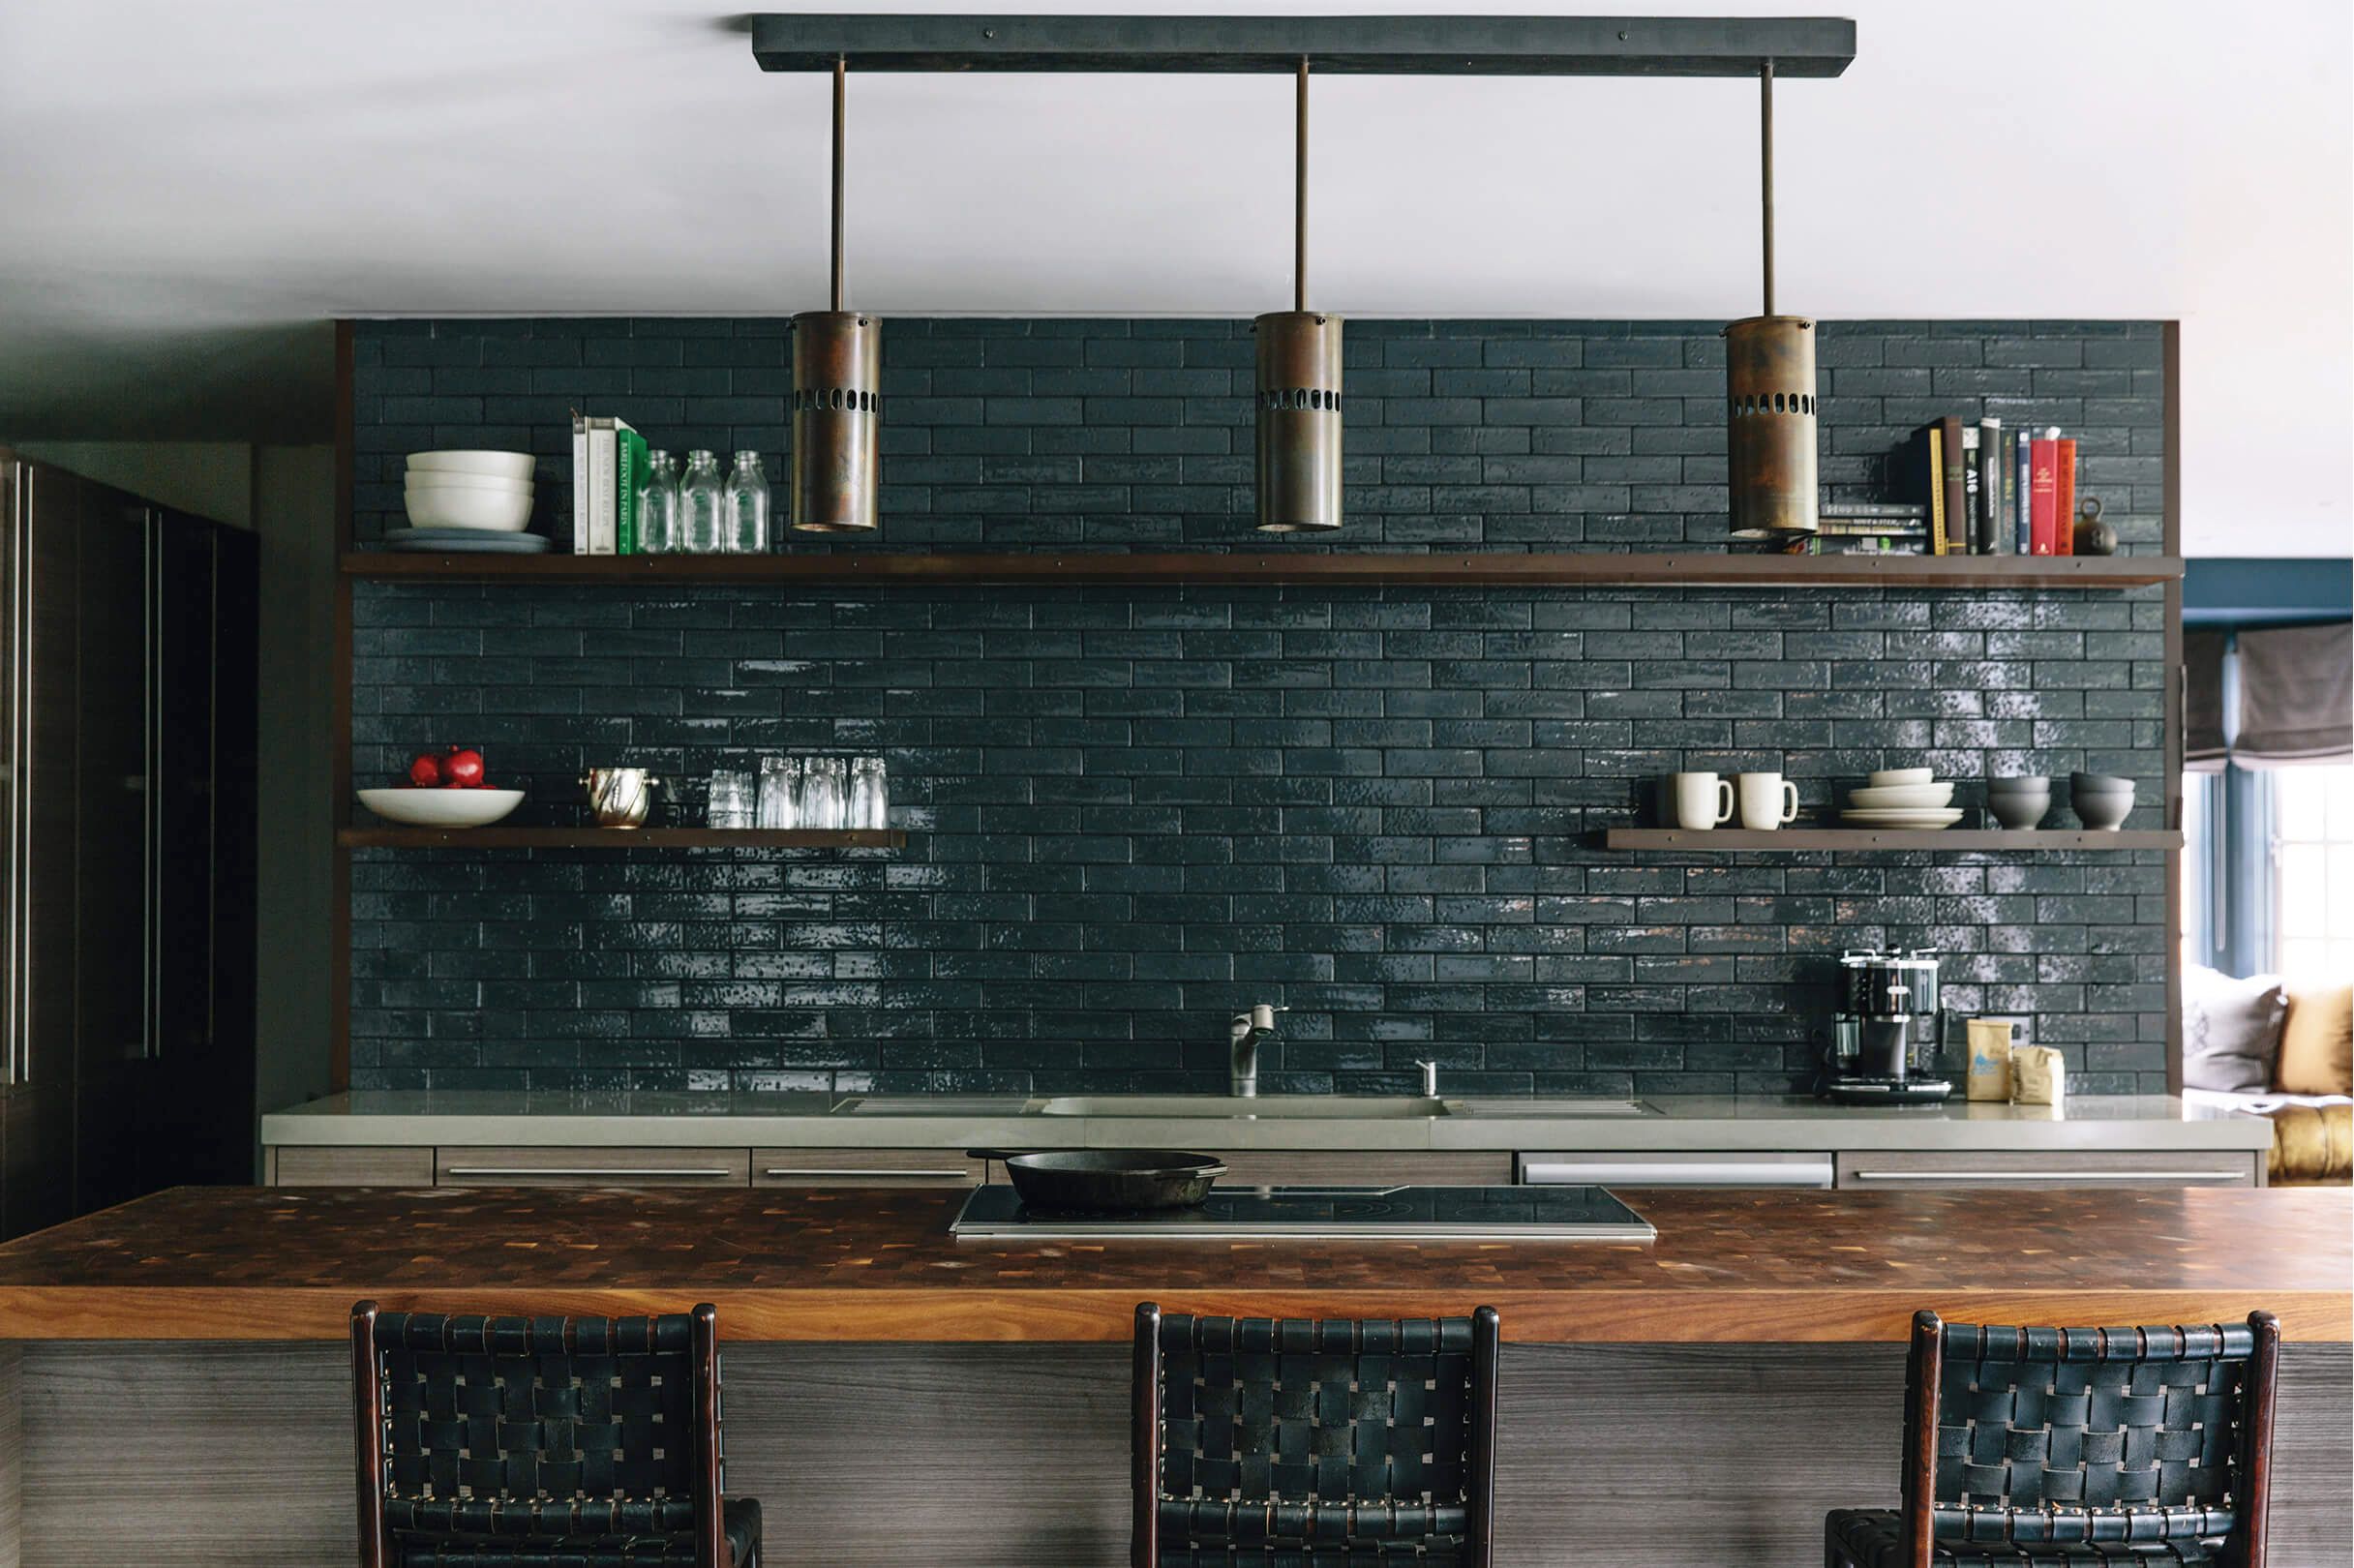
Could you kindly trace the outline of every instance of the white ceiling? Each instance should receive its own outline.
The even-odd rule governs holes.
[[[742,22],[687,0],[413,0],[394,6],[294,0],[16,0],[0,17],[0,434],[321,438],[326,431],[325,317],[375,314],[782,313],[821,304],[825,282],[826,82],[756,71]],[[1853,0],[1837,7],[1651,0],[1648,13],[1855,15],[1859,55],[1843,79],[1787,81],[1777,95],[1782,307],[1823,317],[2179,317],[2185,319],[2186,528],[2192,554],[2347,555],[2354,373],[2353,11],[2341,0],[2281,0],[2237,11],[2203,0]],[[1313,299],[1346,314],[1725,317],[1756,307],[1755,89],[1737,81],[1349,77],[1314,86]],[[1283,77],[874,76],[851,82],[851,299],[885,312],[1255,314],[1287,299],[1290,92]],[[1029,1],[1036,10],[1236,11],[1238,4]],[[1347,12],[1500,9],[1359,0]]]

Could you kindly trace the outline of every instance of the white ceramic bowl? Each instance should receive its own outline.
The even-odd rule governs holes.
[[[1934,780],[1934,769],[1927,768],[1875,770],[1868,775],[1868,785],[1875,788],[1931,784]]]
[[[1955,790],[1955,783],[1949,782],[1859,788],[1851,791],[1851,805],[1864,809],[1894,808],[1925,809],[1947,807]]]
[[[498,494],[530,496],[535,490],[534,482],[528,480],[512,480],[485,475],[426,470],[412,470],[404,477],[405,490],[473,490]]]
[[[529,454],[484,450],[445,450],[411,453],[407,460],[409,471],[434,471],[474,474],[517,480],[529,480],[535,471],[535,458]]]
[[[398,787],[358,790],[359,800],[373,813],[396,824],[436,828],[474,828],[497,822],[513,812],[526,797],[522,790]]]
[[[522,531],[528,525],[533,498],[466,489],[412,490],[407,494],[407,513],[413,526],[431,528],[472,528],[502,531]]]

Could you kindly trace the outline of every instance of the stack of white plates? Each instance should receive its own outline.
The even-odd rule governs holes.
[[[471,450],[412,453],[407,460],[404,488],[408,518],[417,529],[471,529],[517,533],[526,528],[532,511],[534,460],[530,454]]]
[[[1851,791],[1849,809],[1841,811],[1841,822],[1861,828],[1901,829],[1947,829],[1962,819],[1964,811],[1948,806],[1956,785],[1934,780],[1932,769],[1905,769],[1875,771],[1869,775],[1868,786]]]

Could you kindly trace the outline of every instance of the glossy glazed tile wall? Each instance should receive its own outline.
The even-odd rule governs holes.
[[[361,852],[353,872],[355,1085],[800,1086],[929,1090],[1222,1087],[1224,1016],[1253,1000],[1291,1004],[1268,1087],[1402,1090],[1433,1055],[1462,1091],[1619,1093],[1782,1087],[1805,1074],[1836,950],[1881,942],[1945,950],[1951,1006],[2032,1017],[2036,1038],[2067,1048],[2084,1092],[2163,1088],[2164,861],[2158,854],[1632,856],[1591,849],[1593,829],[1637,820],[1647,779],[1677,768],[1780,768],[1814,808],[1871,768],[1924,762],[1956,778],[2089,766],[2143,781],[2135,827],[2158,824],[2163,631],[2158,594],[1504,590],[759,590],[361,585],[356,594],[355,771],[389,778],[413,747],[468,740],[533,797],[517,821],[565,822],[581,766],[628,760],[678,778],[688,822],[710,767],[772,749],[888,755],[905,852]],[[1691,323],[1360,322],[1350,325],[1349,526],[1331,548],[1652,548],[1722,538],[1721,345]],[[851,548],[1267,548],[1249,524],[1248,336],[1241,322],[891,320],[887,329],[885,536]],[[621,413],[661,446],[760,449],[784,473],[781,321],[365,322],[357,338],[358,510],[364,537],[385,527],[405,452],[437,444],[537,450],[545,517],[565,516],[569,408]],[[1827,323],[1824,329],[1824,478],[1834,494],[1877,494],[1908,431],[1937,413],[2065,426],[2084,442],[2084,480],[2134,549],[2157,548],[2163,417],[2155,323]]]

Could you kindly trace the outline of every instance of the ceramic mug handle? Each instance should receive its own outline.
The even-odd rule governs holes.
[[[1795,822],[1798,812],[1798,800],[1795,781],[1785,780],[1782,786],[1784,794],[1783,811],[1779,821],[1785,825]]]
[[[1732,780],[1720,778],[1718,782],[1719,796],[1719,806],[1715,821],[1719,824],[1729,821],[1734,817],[1735,798],[1735,786]]]

